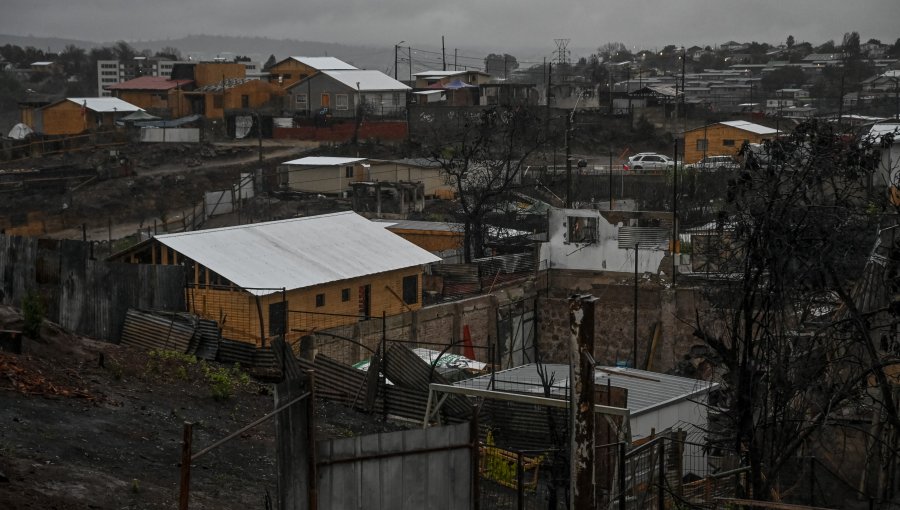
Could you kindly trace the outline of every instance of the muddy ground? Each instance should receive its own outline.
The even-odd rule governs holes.
[[[194,451],[204,448],[273,409],[272,386],[235,374],[229,398],[215,398],[215,390],[195,363],[169,359],[140,350],[74,336],[45,321],[40,341],[25,340],[23,354],[0,353],[0,508],[21,509],[163,509],[177,508],[180,449],[184,421],[194,422]],[[274,422],[267,421],[195,462],[192,469],[191,508],[228,509],[265,508],[267,494],[276,495]],[[341,437],[398,429],[398,425],[381,423],[377,418],[331,403],[317,402],[317,434],[320,438]],[[21,329],[22,321],[15,309],[0,306],[0,329]]]

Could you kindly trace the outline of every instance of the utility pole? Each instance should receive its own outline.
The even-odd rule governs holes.
[[[637,323],[638,325],[638,271],[639,241],[634,244],[635,254],[634,281],[634,301],[633,305],[634,309],[633,314],[633,343],[632,364],[632,368],[637,368],[638,342]]]
[[[413,62],[411,46],[408,46],[408,53],[409,75],[409,81],[412,82],[412,72]]]
[[[613,154],[611,146],[609,152],[609,164],[608,168],[609,188],[609,209],[611,212],[614,208],[613,203],[613,174],[612,170],[613,164]]]
[[[398,53],[400,44],[402,44],[406,41],[400,41],[399,43],[395,44],[394,51],[394,79],[397,80],[398,78]]]
[[[574,109],[571,115],[566,115],[565,130],[566,171],[566,183],[565,208],[572,208],[572,186],[571,149],[570,141],[572,120],[571,118],[574,114]]]
[[[673,221],[672,244],[671,252],[673,261],[672,270],[672,283],[675,284],[677,272],[677,258],[679,254],[678,221],[677,205],[678,191],[678,142],[676,138],[674,142],[673,155],[674,162],[673,175]]]
[[[442,38],[442,70],[446,72],[446,58],[445,43],[445,39],[443,35]]]
[[[257,122],[258,144],[258,151],[259,163],[262,164],[264,159],[263,156],[262,130],[261,116],[258,111],[256,111],[255,114]]]
[[[681,85],[682,93],[681,100],[682,106],[681,110],[683,118],[683,133],[686,132],[686,106],[685,101],[686,97],[685,84],[685,76],[686,54],[686,49],[682,45],[682,68]],[[682,137],[684,139],[684,133]],[[751,90],[752,93],[752,87]]]

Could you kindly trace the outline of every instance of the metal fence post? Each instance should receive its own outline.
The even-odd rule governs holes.
[[[192,450],[192,423],[185,421],[183,431],[183,437],[181,461],[180,480],[179,510],[187,510],[189,505],[190,477]]]
[[[618,469],[617,467],[618,474],[619,496],[619,510],[626,510],[626,482],[625,477],[626,471],[625,467],[626,459],[626,446],[624,442],[617,443],[618,449]]]
[[[381,349],[381,375],[382,405],[382,427],[386,426],[388,411],[387,382],[387,377],[386,373],[387,369],[386,343],[387,339],[386,332],[386,311],[382,310],[382,326]]]
[[[308,501],[310,510],[317,510],[318,506],[316,451],[316,432],[315,419],[316,415],[315,402],[315,370],[306,370],[308,389],[309,395],[306,404],[307,423],[308,461],[309,465],[308,470],[308,488],[309,486]]]
[[[471,459],[472,481],[472,493],[473,497],[472,506],[472,510],[480,510],[481,505],[480,474],[480,446],[478,417],[480,410],[480,405],[475,405],[472,409],[472,418],[470,422]]]
[[[658,452],[658,510],[665,510],[665,495],[664,491],[665,475],[665,437],[660,437]]]
[[[516,468],[517,490],[517,510],[524,510],[525,506],[524,476],[523,457],[521,452],[517,452],[517,464]]]
[[[814,473],[815,465],[815,457],[811,456],[809,458],[809,503],[811,506],[815,506],[815,491],[814,493],[815,477]]]

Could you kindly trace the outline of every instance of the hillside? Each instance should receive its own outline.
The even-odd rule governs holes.
[[[270,385],[254,381],[230,367],[193,360],[183,355],[139,350],[71,335],[52,323],[44,322],[40,340],[25,340],[22,354],[0,352],[0,473],[0,509],[118,509],[122,508],[169,509],[177,507],[180,450],[183,422],[194,422],[194,450],[199,450],[271,411],[274,405]],[[229,509],[263,508],[268,494],[275,494],[274,425],[270,420],[237,437],[193,464],[191,486],[191,509]],[[378,420],[333,404],[317,403],[317,436],[327,438],[381,431]],[[24,322],[16,309],[0,306],[0,330],[21,328]],[[221,378],[213,382],[206,372],[226,374],[227,391],[223,391]]]

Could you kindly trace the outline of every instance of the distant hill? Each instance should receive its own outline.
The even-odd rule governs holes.
[[[0,34],[0,46],[7,44],[17,45],[24,48],[29,46],[37,48],[44,51],[59,52],[63,50],[67,45],[71,44],[86,49],[90,49],[101,45],[95,42],[80,40],[49,37],[29,36],[21,36],[5,34]]]
[[[192,35],[175,39],[127,41],[137,51],[146,49],[155,52],[167,47],[177,48],[185,58],[190,56],[197,60],[211,59],[217,57],[232,58],[237,55],[248,56],[254,61],[264,63],[271,54],[279,60],[292,55],[315,56],[334,56],[361,68],[382,71],[393,75],[394,47],[366,46],[249,36]],[[13,44],[24,47],[30,46],[55,52],[61,51],[68,44],[87,49],[104,46],[113,46],[116,41],[102,42],[46,37],[0,34],[0,45]],[[440,46],[415,44],[413,48],[419,52],[414,58],[415,64],[414,73],[427,68],[441,69]],[[547,60],[552,61],[555,55],[550,44],[543,48],[525,48],[507,51],[517,57],[523,69]],[[460,67],[483,68],[483,58],[490,53],[500,51],[494,48],[463,47],[458,49]],[[405,46],[400,52],[399,68],[401,78],[409,71]],[[588,56],[592,50],[586,49],[572,49],[573,62],[581,55]],[[447,64],[452,65],[456,48],[447,45]]]
[[[185,58],[189,56],[199,60],[221,57],[231,58],[237,55],[248,56],[255,61],[263,62],[272,54],[279,60],[292,55],[317,56],[329,55],[339,58],[359,67],[384,71],[393,69],[393,47],[351,46],[342,44],[255,37],[200,35],[194,35],[175,39],[136,41],[127,42],[138,51],[146,49],[155,52],[167,47],[177,48]],[[47,51],[57,52],[63,50],[66,45],[71,44],[86,49],[114,45],[115,41],[101,42],[45,37],[0,34],[0,45],[12,44],[24,47],[31,46]]]

